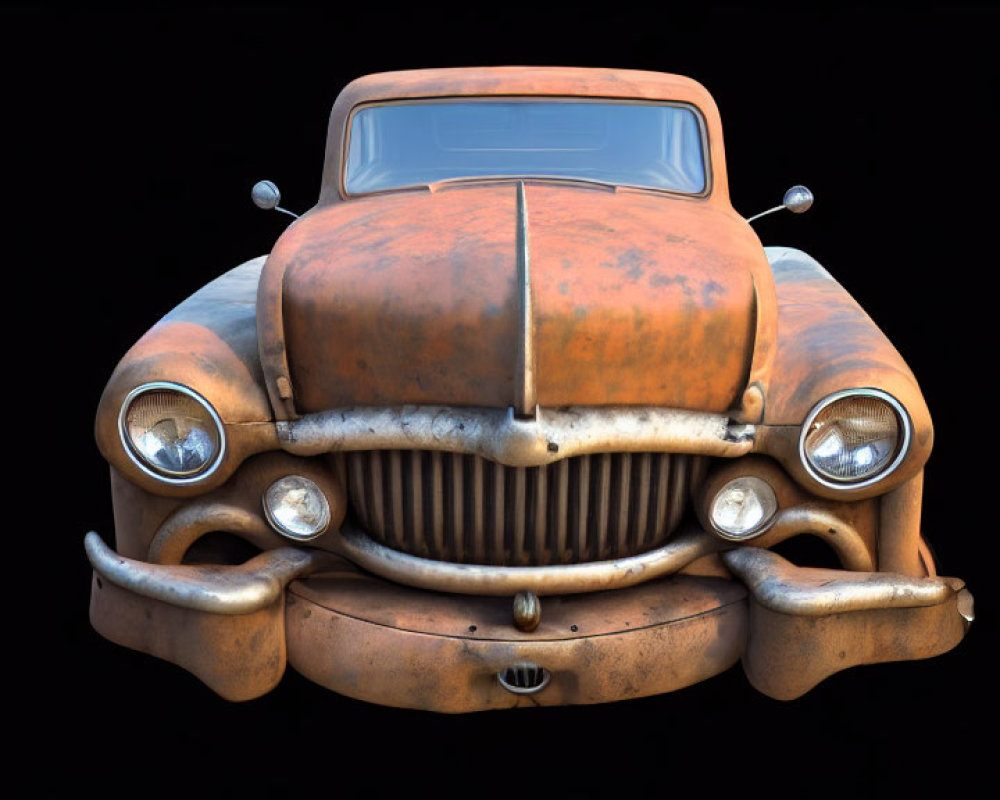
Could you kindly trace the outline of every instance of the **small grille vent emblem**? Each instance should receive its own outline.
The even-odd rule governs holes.
[[[531,694],[541,691],[549,683],[550,677],[548,670],[533,662],[523,661],[509,666],[497,673],[498,680],[505,689],[516,694]]]

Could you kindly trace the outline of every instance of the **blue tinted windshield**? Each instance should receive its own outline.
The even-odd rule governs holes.
[[[697,194],[706,190],[704,148],[699,121],[691,107],[662,104],[586,101],[484,100],[384,104],[361,109],[353,116],[345,178],[346,192],[356,194],[479,176],[543,176],[571,178]]]

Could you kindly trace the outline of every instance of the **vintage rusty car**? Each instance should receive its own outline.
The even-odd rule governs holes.
[[[938,576],[920,527],[923,469],[933,446],[929,411],[910,369],[865,312],[811,256],[790,247],[766,247],[730,203],[719,114],[707,90],[687,77],[629,70],[512,68],[422,70],[371,75],[347,85],[332,109],[320,201],[285,230],[269,255],[238,266],[200,289],[152,328],[124,357],[106,387],[96,418],[96,442],[111,468],[116,548],[91,532],[84,541],[93,569],[91,623],[105,638],[181,665],[229,700],[253,699],[275,687],[287,665],[335,692],[386,705],[455,712],[526,705],[597,703],[673,691],[741,664],[753,686],[773,698],[794,699],[839,670],[858,664],[929,657],[956,646],[972,621],[972,598],[960,579]],[[797,565],[774,548],[799,535],[815,537],[835,562]],[[277,207],[277,188],[264,181],[253,192],[261,207]],[[803,211],[812,197],[799,186],[783,205]]]

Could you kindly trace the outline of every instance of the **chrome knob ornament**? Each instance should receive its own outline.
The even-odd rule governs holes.
[[[783,207],[794,213],[798,214],[803,213],[811,207],[814,201],[814,195],[805,185],[796,185],[789,188],[783,196]]]
[[[263,180],[255,183],[251,191],[251,197],[254,205],[264,210],[273,210],[277,208],[281,199],[281,195],[279,189],[272,181],[267,180]]]
[[[539,598],[532,591],[523,591],[516,594],[513,604],[513,616],[515,625],[520,631],[529,632],[535,630],[539,625],[541,618],[541,606]]]
[[[251,199],[256,206],[264,210],[275,210],[292,217],[298,220],[298,215],[279,206],[281,199],[280,191],[274,182],[267,180],[258,181],[252,188],[251,193]]]
[[[805,185],[794,185],[784,193],[782,204],[774,207],[751,217],[747,218],[747,222],[751,222],[778,211],[785,209],[797,214],[803,213],[811,207],[814,201],[814,195]]]

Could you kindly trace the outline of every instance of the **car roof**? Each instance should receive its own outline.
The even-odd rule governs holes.
[[[698,106],[712,102],[708,91],[695,80],[681,75],[637,70],[566,67],[480,67],[407,70],[372,74],[354,80],[344,89],[337,102],[351,106],[395,98],[414,97],[505,95],[579,96],[618,98],[635,98],[689,102]]]

